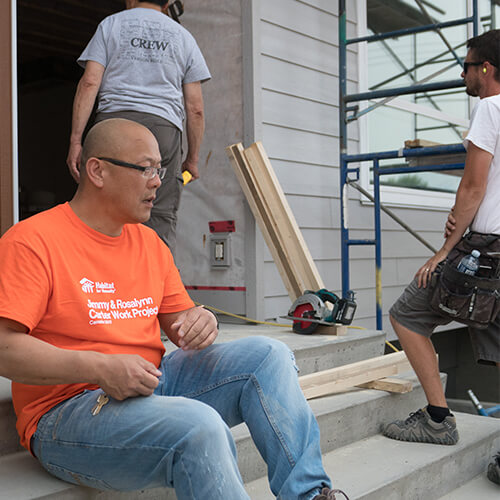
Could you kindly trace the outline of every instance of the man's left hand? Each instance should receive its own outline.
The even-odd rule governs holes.
[[[214,314],[213,314],[202,306],[198,306],[187,310],[180,314],[175,321],[170,327],[173,332],[177,334],[178,342],[178,346],[184,350],[200,350],[206,348],[214,342],[218,334],[217,321]]]

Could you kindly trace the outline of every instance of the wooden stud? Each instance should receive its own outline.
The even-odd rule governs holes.
[[[263,208],[266,212],[268,221],[271,225],[270,229],[274,233],[288,261],[288,265],[292,274],[287,279],[298,283],[298,290],[289,296],[293,301],[300,296],[306,289],[315,290],[325,287],[312,258],[270,162],[261,143],[257,142],[243,151],[247,160],[247,164],[250,170],[249,175],[254,184],[256,192],[261,199]]]
[[[405,353],[402,351],[399,352],[377,357],[303,376],[299,378],[300,385],[307,399],[309,399],[341,391],[357,385],[393,375],[411,368]]]
[[[413,389],[413,385],[411,381],[402,379],[394,378],[383,378],[358,385],[357,387],[368,389],[373,389],[386,391],[394,393],[405,393],[409,392]]]
[[[340,324],[334,324],[331,326],[323,325],[319,325],[314,332],[314,334],[329,335],[343,336],[347,334],[348,326]]]
[[[287,249],[292,260],[292,265],[300,278],[304,289],[317,290],[324,287],[323,282],[308,249],[304,239],[269,160],[261,142],[256,142],[244,151],[250,165],[256,172],[255,178],[266,203],[269,203],[270,212],[275,220],[278,232],[283,243],[287,245]]]
[[[412,148],[429,147],[438,146],[443,144],[423,139],[415,139],[413,140],[406,140],[404,143],[405,148]]]
[[[243,152],[243,145],[239,143],[226,148],[226,152],[231,162],[231,164],[252,212],[257,222],[287,290],[290,297],[295,296],[299,296],[302,292],[300,285],[294,278],[292,270],[290,266],[288,257],[285,253],[271,222],[268,212],[264,206],[262,198],[256,189],[247,160]]]

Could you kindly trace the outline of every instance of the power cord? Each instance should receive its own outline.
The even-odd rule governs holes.
[[[285,328],[289,328],[292,326],[289,324],[284,324],[273,322],[262,321],[250,318],[225,311],[212,306],[206,305],[207,308],[228,316],[243,320],[251,323],[268,325],[272,326],[276,326]],[[386,340],[385,343],[390,347],[396,352],[400,352],[393,344]],[[348,325],[347,328],[355,329],[366,330],[366,328],[358,326],[352,325]],[[194,302],[197,306],[204,305],[195,301]]]

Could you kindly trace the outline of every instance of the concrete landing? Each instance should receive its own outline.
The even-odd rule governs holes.
[[[372,436],[326,454],[323,459],[326,470],[332,478],[336,487],[344,490],[352,500],[436,500],[457,487],[464,484],[485,471],[493,452],[500,448],[500,426],[497,420],[488,418],[464,414],[456,414],[460,437],[459,443],[454,446],[443,446],[430,444],[408,443],[393,440],[380,435]],[[247,490],[253,500],[269,500],[273,498],[266,481],[261,479],[247,484]],[[482,498],[475,495],[469,498],[476,500]]]
[[[10,380],[0,377],[0,456],[20,450],[19,440],[15,428],[16,417],[12,406],[11,397],[11,385]]]
[[[485,473],[480,474],[464,485],[454,490],[440,498],[439,500],[498,500],[500,497],[500,486],[488,480],[486,476],[486,471]]]
[[[225,342],[253,336],[267,336],[283,341],[295,353],[297,364],[300,370],[300,376],[338,366],[352,363],[384,354],[385,342],[385,333],[381,331],[350,328],[345,336],[326,335],[322,334],[303,335],[294,333],[291,329],[264,325],[247,325],[221,324],[219,336],[215,342]],[[166,346],[168,352],[174,350],[175,346],[167,341]]]
[[[382,355],[384,351],[385,333],[377,331],[349,329],[347,335],[339,337],[330,335],[300,335],[281,327],[221,324],[219,335],[216,342],[226,342],[242,338],[263,335],[278,339],[287,344],[294,353],[301,375]],[[15,415],[12,407],[10,387],[10,381],[0,376],[0,456],[20,450],[19,441],[15,428]],[[177,348],[172,343],[167,341],[165,345],[168,352]]]

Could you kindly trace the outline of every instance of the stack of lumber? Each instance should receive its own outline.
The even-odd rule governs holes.
[[[442,154],[418,157],[411,157],[407,158],[407,162],[410,167],[434,165],[443,165],[463,163],[465,162],[465,151],[464,153],[446,154]],[[442,144],[435,142],[422,139],[416,139],[412,140],[406,140],[404,144],[406,148],[419,148],[426,147],[441,146]],[[451,170],[445,171],[439,171],[439,173],[461,177],[463,174],[463,170]]]
[[[307,290],[318,290],[325,287],[303,238],[267,155],[261,143],[257,141],[248,148],[244,149],[241,143],[235,144],[226,148],[227,154],[254,216],[259,226],[290,297],[293,302]]]
[[[401,393],[412,391],[412,384],[406,380],[390,377],[409,370],[411,367],[405,353],[401,351],[322,371],[303,376],[299,378],[301,388],[306,398],[311,399],[347,390],[355,386],[365,388]]]

